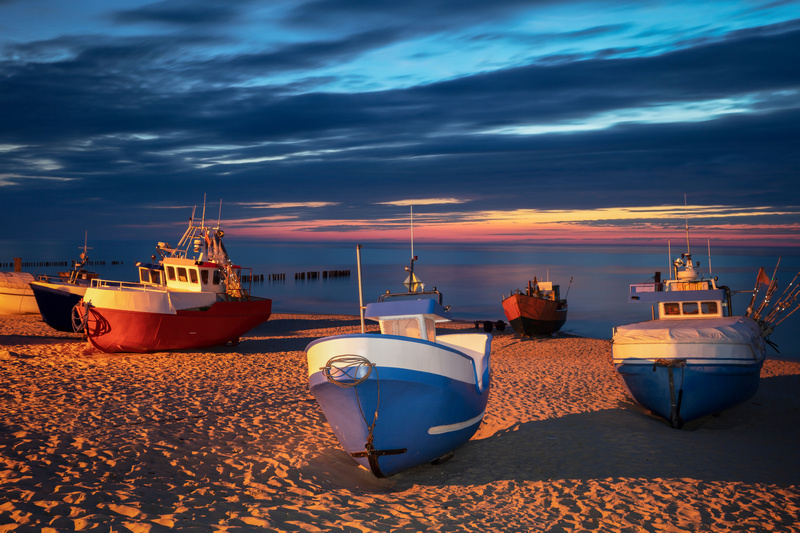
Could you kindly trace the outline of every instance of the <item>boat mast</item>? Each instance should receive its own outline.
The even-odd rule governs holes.
[[[710,245],[710,239],[709,237],[707,241],[708,249],[708,265],[709,275],[712,279],[713,277],[711,266],[711,262]]]
[[[414,251],[413,230],[413,205],[411,205],[410,208],[410,218],[411,240],[411,250],[412,264],[413,266]]]
[[[671,275],[671,279],[677,279],[677,266],[673,262],[671,255],[671,242],[672,241],[668,240],[668,267],[670,271]]]
[[[362,245],[358,243],[357,248],[357,270],[358,276],[359,298],[359,309],[361,328],[361,334],[365,333],[365,307],[363,303],[362,275],[361,258],[361,249]]]
[[[407,280],[407,284],[410,291],[415,282],[414,269],[414,263],[416,258],[414,254],[413,224],[413,205],[411,205],[410,209],[411,249],[411,253],[410,266],[405,269],[409,271],[409,276]]]
[[[79,266],[83,267],[88,261],[88,249],[92,249],[88,247],[88,230],[85,230],[85,240],[83,249],[83,253],[80,255],[81,259],[81,265]]]
[[[691,257],[689,242],[688,218],[688,208],[687,204],[686,193],[684,194],[685,202],[685,226],[687,245],[687,256]]]
[[[417,258],[414,254],[413,245],[413,204],[410,208],[411,238],[411,254],[410,265],[404,268],[409,274],[404,283],[406,286],[409,292],[418,292],[418,290],[424,291],[424,286],[414,274],[414,263]]]
[[[206,209],[206,193],[204,193],[204,200],[203,207],[201,224],[201,228],[204,228],[205,215]]]

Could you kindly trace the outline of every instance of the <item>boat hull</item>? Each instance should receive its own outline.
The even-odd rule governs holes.
[[[658,320],[615,328],[613,343],[614,366],[631,398],[656,415],[666,420],[674,427],[679,428],[686,422],[724,411],[753,397],[758,389],[761,369],[765,358],[765,346],[758,327],[751,319],[740,317],[728,317],[712,320]]]
[[[379,477],[385,477],[442,457],[467,442],[476,432],[485,413],[489,392],[489,347],[491,336],[483,334],[467,334],[481,336],[475,340],[481,347],[471,356],[442,343],[389,335],[346,335],[318,340],[307,347],[310,389],[323,411],[331,428],[342,446],[356,461]],[[375,366],[363,382],[351,387],[340,387],[320,371],[332,357],[343,354],[362,356]],[[464,335],[441,336],[458,338]]]
[[[86,291],[86,286],[64,283],[34,282],[30,284],[40,312],[44,321],[51,327],[59,331],[74,332],[72,316],[73,308],[79,303]]]
[[[543,335],[554,333],[560,330],[566,321],[568,308],[566,300],[551,300],[520,294],[513,294],[503,300],[502,305],[507,319],[516,333],[524,336]]]
[[[762,363],[749,365],[707,365],[625,364],[615,365],[616,370],[620,376],[630,397],[638,403],[658,416],[665,419],[674,427],[679,428],[686,422],[721,412],[746,401],[754,396],[758,388]]]
[[[22,314],[38,314],[39,310],[35,299],[29,283],[33,281],[33,276],[27,273],[9,272],[0,272],[0,314],[7,314],[11,315]]]
[[[255,298],[245,301],[217,301],[207,308],[178,310],[173,313],[146,312],[88,306],[88,316],[86,320],[86,332],[88,340],[96,348],[107,353],[126,352],[141,353],[159,351],[202,348],[238,342],[240,336],[269,319],[272,301],[268,299]],[[81,317],[87,311],[81,307]]]

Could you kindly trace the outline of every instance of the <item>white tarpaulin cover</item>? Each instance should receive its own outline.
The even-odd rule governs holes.
[[[614,344],[639,344],[646,343],[650,344],[665,343],[710,343],[751,344],[755,338],[760,337],[760,330],[757,324],[752,319],[744,317],[722,317],[720,318],[690,319],[662,319],[620,326],[615,328],[613,338]]]
[[[21,273],[13,272],[0,272],[0,286],[18,288],[26,288],[30,282],[34,281],[34,277],[29,273],[19,272]]]

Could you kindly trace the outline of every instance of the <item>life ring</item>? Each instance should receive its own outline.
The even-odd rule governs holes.
[[[72,308],[71,315],[71,319],[73,331],[77,333],[84,333],[88,316],[88,311],[89,303],[85,304],[84,312],[81,314],[81,310],[84,306],[83,300],[81,300]]]

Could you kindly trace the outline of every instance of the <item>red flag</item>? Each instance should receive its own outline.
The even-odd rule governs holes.
[[[768,285],[772,282],[771,281],[770,278],[766,275],[763,269],[763,267],[762,266],[759,270],[757,277],[757,284],[755,285],[759,286],[763,284]]]

